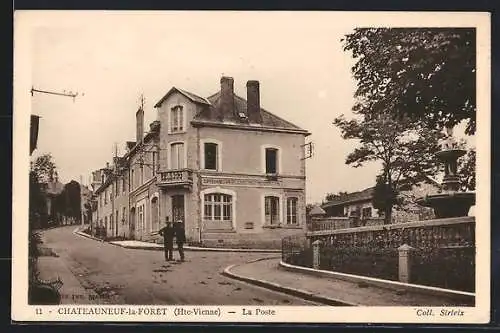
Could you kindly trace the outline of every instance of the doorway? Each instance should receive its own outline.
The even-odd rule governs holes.
[[[129,221],[130,237],[131,239],[135,239],[135,224],[136,214],[135,207],[132,207],[130,211]]]
[[[172,198],[172,214],[173,222],[180,220],[184,222],[185,215],[184,212],[184,195],[173,195]]]

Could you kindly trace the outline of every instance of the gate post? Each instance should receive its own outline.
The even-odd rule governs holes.
[[[313,251],[313,269],[319,269],[320,267],[320,248],[322,244],[321,240],[318,239],[312,243]]]
[[[398,270],[399,274],[399,281],[405,283],[410,283],[411,279],[411,252],[414,248],[412,247],[405,243],[406,244],[404,244],[398,248],[399,260]]]

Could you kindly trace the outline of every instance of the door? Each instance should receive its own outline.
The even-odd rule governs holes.
[[[180,220],[184,222],[184,217],[185,219],[184,212],[184,195],[175,195],[173,196],[172,197],[172,214],[173,222],[176,222]]]
[[[135,220],[136,216],[135,207],[130,210],[129,220],[130,236],[131,239],[135,239]]]

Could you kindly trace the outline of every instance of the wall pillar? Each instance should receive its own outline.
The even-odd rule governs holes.
[[[322,244],[321,240],[318,239],[312,243],[313,253],[313,269],[319,269],[320,267],[320,249]]]
[[[399,260],[398,270],[399,272],[399,281],[405,283],[410,283],[411,279],[411,253],[414,248],[406,244],[404,244],[398,248]]]

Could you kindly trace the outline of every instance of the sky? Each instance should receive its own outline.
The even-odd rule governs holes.
[[[138,108],[141,94],[145,97],[145,127],[156,118],[154,104],[173,86],[207,97],[219,90],[219,80],[222,75],[232,76],[235,81],[235,93],[246,98],[246,80],[260,80],[261,107],[313,133],[306,140],[314,143],[314,156],[306,161],[306,186],[307,203],[319,202],[330,192],[361,190],[372,185],[380,165],[374,164],[355,169],[345,164],[346,155],[354,148],[353,142],[342,140],[339,130],[331,123],[338,115],[350,116],[356,84],[349,71],[354,63],[350,53],[343,51],[341,38],[355,28],[353,20],[343,20],[338,12],[335,16],[322,13],[303,15],[291,12],[215,13],[158,12],[152,13],[83,12],[79,14],[60,13],[48,19],[38,21],[31,27],[31,85],[42,90],[79,92],[74,102],[71,98],[36,93],[31,99],[31,113],[41,116],[38,146],[33,157],[50,152],[54,158],[62,183],[72,180],[88,182],[91,171],[103,167],[107,161],[111,161],[116,142],[120,153],[124,151],[125,141],[135,139],[135,112]]]

